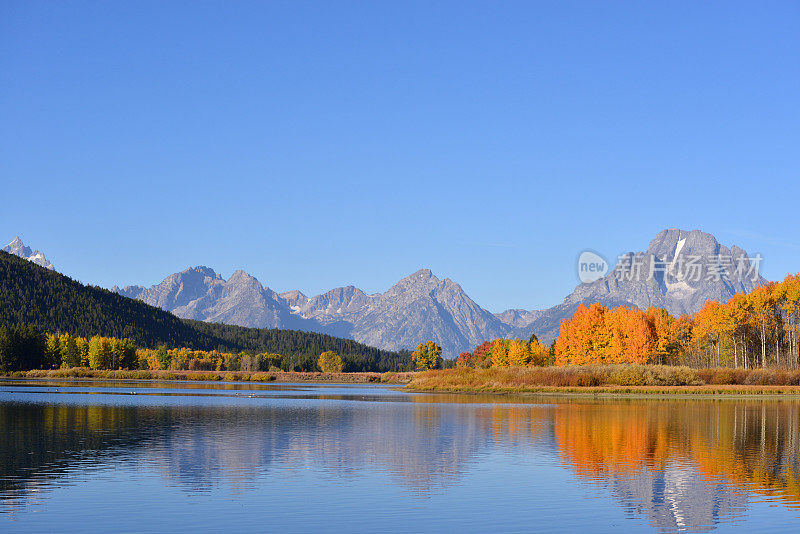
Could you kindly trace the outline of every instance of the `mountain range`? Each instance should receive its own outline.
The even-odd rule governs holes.
[[[612,272],[593,282],[580,284],[562,303],[543,311],[530,323],[512,330],[510,336],[524,338],[533,334],[549,343],[557,337],[561,321],[572,316],[579,305],[599,302],[607,306],[625,306],[646,309],[650,307],[663,307],[673,315],[694,314],[708,301],[724,302],[737,293],[746,293],[767,282],[758,272],[757,260],[752,260],[744,250],[735,246],[729,248],[719,243],[713,235],[696,230],[667,229],[662,231],[651,241],[647,251],[624,254]],[[743,267],[743,277],[736,273],[738,267]],[[640,273],[636,273],[636,265],[641,267]]]
[[[354,286],[340,287],[310,298],[298,290],[277,293],[244,271],[236,271],[227,280],[209,267],[198,266],[173,274],[152,287],[134,286],[111,288],[117,293],[169,311],[181,318],[251,327],[302,330],[349,338],[387,351],[413,347],[431,338],[442,346],[444,357],[452,357],[481,343],[501,336],[527,338],[533,334],[548,344],[556,338],[561,320],[570,317],[579,305],[598,301],[608,306],[663,307],[673,314],[694,314],[707,300],[724,301],[737,292],[747,292],[767,282],[760,275],[749,272],[753,266],[746,252],[735,246],[729,248],[722,245],[709,233],[669,229],[661,232],[652,240],[646,251],[629,253],[621,257],[615,269],[594,282],[580,284],[559,304],[547,310],[510,309],[494,315],[475,303],[455,281],[437,278],[429,269],[422,269],[404,278],[383,293],[368,294]],[[16,239],[6,249],[22,257],[40,257]],[[737,268],[749,273],[747,278],[739,279]],[[636,272],[636,266],[642,267],[642,273]]]
[[[284,369],[315,370],[318,355],[326,351],[334,351],[342,357],[346,370],[379,372],[408,370],[411,365],[410,354],[377,349],[354,341],[319,333],[284,329],[258,329],[226,324],[183,319],[165,310],[96,286],[85,285],[51,269],[47,269],[10,253],[0,250],[0,327],[14,325],[32,325],[45,332],[90,337],[96,335],[130,339],[140,347],[153,349],[161,345],[207,351],[269,353],[282,355],[280,367]]]
[[[444,348],[446,356],[470,349],[486,339],[505,335],[510,330],[509,325],[471,300],[459,285],[449,279],[440,280],[427,269],[420,270],[401,280],[384,293],[368,294],[353,286],[341,287],[310,298],[299,291],[277,293],[243,271],[237,271],[226,280],[210,268],[201,266],[187,269],[169,276],[160,283],[149,288],[140,286],[114,287],[112,291],[170,311],[183,318],[261,328],[293,329],[317,332],[354,339],[362,343],[377,347],[413,348],[422,340],[433,339]]]

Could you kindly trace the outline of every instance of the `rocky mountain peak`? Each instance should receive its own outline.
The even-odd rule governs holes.
[[[610,307],[623,305],[646,309],[650,307],[660,307],[675,315],[696,313],[707,301],[724,302],[736,293],[746,293],[767,282],[758,272],[757,256],[752,258],[741,248],[721,245],[713,235],[697,230],[688,231],[672,228],[659,232],[644,252],[628,253],[622,257],[614,270],[599,280],[578,285],[562,304],[545,311],[529,325],[515,330],[515,335],[522,337],[535,333],[542,341],[551,342],[558,334],[560,321],[571,316],[580,304],[599,302]]]
[[[19,236],[16,236],[11,242],[0,250],[10,253],[39,265],[48,269],[54,270],[54,266],[48,261],[43,253],[38,250],[31,250],[31,248],[25,245]]]
[[[350,284],[310,298],[296,290],[277,294],[242,270],[236,270],[227,281],[207,266],[194,267],[166,278],[162,283],[147,289],[136,286],[117,291],[171,311],[181,317],[255,327],[290,328],[325,332],[385,349],[413,348],[430,338],[440,344],[449,358],[482,342],[500,337],[528,338],[534,332],[542,342],[550,343],[557,334],[561,320],[570,316],[579,305],[598,301],[608,306],[664,307],[673,314],[694,313],[708,300],[724,301],[735,293],[748,291],[764,282],[763,278],[738,281],[731,276],[737,259],[747,258],[747,252],[735,246],[727,248],[708,233],[671,228],[659,232],[644,251],[628,253],[627,261],[640,260],[644,266],[658,265],[660,269],[654,276],[635,279],[620,278],[616,269],[597,281],[578,285],[563,303],[548,310],[510,310],[494,315],[471,300],[460,285],[449,278],[439,279],[426,267],[401,279],[385,292],[369,295]],[[691,278],[674,264],[697,257],[706,270],[700,278]],[[717,281],[707,279],[708,268],[715,262],[723,267],[729,278]],[[727,255],[732,258],[723,262],[717,258]]]
[[[188,275],[201,276],[210,278],[215,279],[221,279],[221,275],[217,274],[214,269],[209,267],[200,265],[188,268],[181,272],[180,274],[184,275]]]
[[[508,309],[503,312],[494,314],[502,322],[510,327],[515,327],[519,328],[527,326],[539,317],[544,312],[541,310]]]
[[[407,276],[399,281],[388,290],[386,294],[390,294],[394,295],[407,292],[421,292],[432,291],[441,281],[435,276],[434,276],[430,269],[421,269]]]
[[[713,235],[698,230],[686,231],[674,228],[661,231],[650,243],[646,253],[651,254],[661,259],[672,259],[681,255],[696,255],[707,256],[720,253],[721,246]]]
[[[283,292],[278,295],[294,310],[298,310],[309,301],[309,298],[304,294],[298,290],[292,290],[290,291]]]
[[[248,273],[243,270],[239,269],[234,271],[228,280],[228,283],[238,284],[241,283],[252,283],[254,282],[261,286],[257,279]]]

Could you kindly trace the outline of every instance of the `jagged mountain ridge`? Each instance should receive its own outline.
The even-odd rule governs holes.
[[[401,280],[384,293],[368,294],[353,285],[337,288],[310,298],[298,290],[277,293],[244,271],[238,270],[226,280],[209,267],[197,266],[172,275],[152,287],[132,286],[111,289],[115,292],[167,310],[182,318],[252,327],[305,330],[349,338],[384,349],[414,348],[418,343],[431,339],[442,345],[448,358],[469,350],[480,343],[501,336],[528,338],[532,333],[548,344],[557,336],[561,320],[570,317],[581,303],[601,302],[607,306],[664,307],[673,314],[694,313],[708,300],[723,301],[738,292],[747,292],[766,282],[761,276],[751,280],[740,280],[733,276],[741,259],[750,267],[747,252],[735,246],[728,248],[719,244],[712,235],[697,231],[670,229],[658,233],[645,252],[629,253],[624,260],[631,264],[657,265],[658,269],[652,277],[619,277],[623,262],[612,272],[595,282],[579,285],[561,304],[546,310],[526,310],[514,309],[493,315],[471,300],[458,284],[449,279],[440,280],[425,268]],[[678,268],[691,256],[699,257],[699,267],[706,269],[718,262],[728,278],[719,281],[690,278]],[[4,249],[35,262],[44,255],[25,246],[18,237]]]
[[[336,288],[325,293],[311,298],[307,298],[302,303],[299,297],[293,300],[297,303],[292,309],[304,318],[315,319],[324,325],[339,321],[346,320],[354,321],[364,309],[373,305],[380,295],[369,295],[354,286],[350,285],[345,287]],[[285,299],[290,298],[294,292],[288,292],[280,295]]]
[[[767,282],[760,274],[747,272],[744,278],[737,275],[737,268],[754,266],[744,249],[734,246],[729,248],[719,243],[713,235],[696,230],[667,229],[659,233],[651,242],[645,252],[628,253],[609,274],[594,282],[581,284],[560,304],[545,311],[529,325],[514,329],[511,334],[517,337],[526,337],[533,333],[548,344],[556,338],[562,320],[570,317],[581,303],[588,305],[594,302],[600,302],[607,306],[626,306],[644,309],[651,307],[663,307],[673,315],[694,314],[708,301],[725,301],[736,293],[747,292]],[[636,265],[642,266],[640,273],[636,275]],[[695,272],[699,272],[699,279],[695,279]],[[717,272],[721,278],[715,281]]]
[[[169,311],[181,318],[259,328],[277,328],[302,330],[324,333],[330,333],[315,320],[308,320],[293,313],[287,302],[271,289],[261,285],[257,279],[242,270],[236,270],[227,281],[209,267],[197,266],[169,276],[160,283],[149,288],[130,286],[123,288],[113,287],[112,291]]]
[[[376,346],[413,347],[427,339],[431,339],[442,345],[444,354],[451,357],[462,351],[468,351],[484,340],[504,336],[509,327],[470,299],[459,285],[448,278],[440,280],[427,269],[422,269],[398,282],[384,294],[380,295],[368,309],[357,317],[353,331],[353,339],[364,339],[363,343]]]
[[[542,310],[508,309],[503,312],[494,314],[500,321],[509,326],[518,328],[527,326],[540,317],[545,312]]]
[[[458,352],[469,350],[489,336],[493,338],[504,335],[510,328],[470,299],[459,285],[449,279],[440,280],[425,268],[401,280],[386,292],[369,295],[352,285],[335,289],[310,298],[297,290],[277,294],[243,271],[236,271],[227,281],[209,267],[198,266],[171,275],[149,289],[141,286],[115,287],[111,290],[167,310],[182,318],[261,328],[287,328],[319,332],[359,340],[376,347],[414,348],[421,341],[432,339],[443,347],[445,356],[455,356]]]
[[[19,236],[16,236],[11,242],[0,250],[10,253],[39,265],[48,269],[54,270],[53,264],[47,260],[44,254],[38,250],[32,250],[22,242]]]

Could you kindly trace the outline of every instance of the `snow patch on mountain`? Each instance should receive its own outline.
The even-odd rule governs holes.
[[[52,263],[48,261],[43,253],[38,250],[32,250],[22,242],[22,241],[18,235],[11,242],[0,250],[10,253],[36,264],[51,270],[54,270]]]

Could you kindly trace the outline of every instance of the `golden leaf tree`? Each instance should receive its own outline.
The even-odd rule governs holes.
[[[318,361],[318,365],[321,370],[326,373],[335,373],[342,372],[344,363],[340,355],[339,355],[333,351],[327,351],[320,354]]]
[[[524,366],[528,364],[531,356],[528,344],[524,341],[515,339],[510,341],[509,344],[507,355],[509,365],[514,366]]]
[[[499,367],[506,367],[509,365],[508,352],[505,339],[497,338],[492,346],[491,355],[493,365]]]
[[[439,367],[440,361],[440,357],[442,350],[440,346],[431,340],[420,344],[412,354],[412,360],[416,365],[418,371],[433,369]]]

